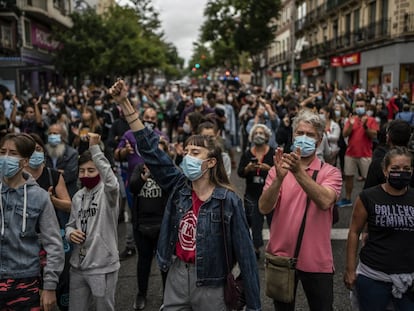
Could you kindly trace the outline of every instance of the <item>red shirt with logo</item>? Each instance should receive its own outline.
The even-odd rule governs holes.
[[[192,191],[192,209],[189,210],[180,221],[178,233],[178,240],[176,244],[176,254],[178,258],[185,262],[190,263],[195,263],[196,251],[196,233],[197,221],[199,210],[204,201],[200,200],[194,191]]]

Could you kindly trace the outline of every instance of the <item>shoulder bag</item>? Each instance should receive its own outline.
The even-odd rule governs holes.
[[[296,265],[302,241],[310,199],[311,198],[307,197],[306,206],[299,232],[298,238],[295,249],[294,257],[287,257],[274,255],[267,252],[265,254],[265,292],[267,296],[279,302],[288,303],[293,303],[295,296],[295,279]],[[314,170],[312,179],[316,181],[316,178],[319,171]]]

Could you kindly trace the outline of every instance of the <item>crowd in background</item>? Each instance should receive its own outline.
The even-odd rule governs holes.
[[[232,169],[236,169],[239,176],[246,179],[246,191],[244,195],[244,205],[248,223],[251,228],[256,257],[260,257],[263,244],[262,232],[264,217],[259,211],[258,204],[268,172],[273,165],[273,156],[278,146],[286,153],[293,151],[293,137],[292,124],[300,111],[309,110],[319,116],[326,126],[315,154],[320,160],[340,168],[345,184],[345,196],[337,204],[341,206],[351,205],[350,196],[353,186],[354,171],[358,171],[360,180],[366,179],[373,151],[377,146],[386,145],[386,128],[391,120],[400,119],[407,123],[411,129],[414,124],[414,114],[407,96],[394,89],[390,99],[360,87],[338,88],[333,84],[321,82],[282,91],[270,86],[266,88],[256,86],[216,82],[207,86],[170,84],[163,86],[128,84],[128,100],[137,111],[145,127],[155,131],[160,138],[160,146],[179,166],[184,156],[184,143],[191,136],[197,134],[213,137],[222,147],[222,155],[226,174],[230,177]],[[139,291],[133,308],[144,309],[148,283],[148,273],[160,228],[166,197],[157,184],[149,184],[151,174],[136,149],[137,142],[129,129],[130,122],[104,86],[83,85],[78,89],[71,87],[60,87],[51,84],[43,94],[31,94],[27,92],[20,94],[0,93],[0,139],[11,133],[22,133],[33,134],[40,152],[45,154],[41,164],[60,173],[67,189],[64,203],[74,196],[80,185],[78,181],[78,159],[89,147],[89,133],[100,134],[100,147],[120,182],[121,208],[130,207],[132,212],[133,226],[128,232],[126,249],[120,253],[121,260],[135,254],[134,236],[137,243],[142,267],[138,261],[138,283]],[[138,198],[148,206],[155,202],[160,206],[152,216],[136,210]],[[59,224],[62,229],[70,216],[62,209]],[[236,152],[242,152],[240,162],[236,163]],[[53,205],[62,205],[58,194]],[[269,214],[267,220],[269,227],[273,216]],[[123,210],[120,214],[120,221],[124,215]],[[141,243],[146,237],[148,244]],[[138,225],[146,230],[137,230]],[[142,221],[147,216],[148,222]]]

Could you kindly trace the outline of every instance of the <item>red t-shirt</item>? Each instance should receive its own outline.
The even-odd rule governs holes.
[[[205,202],[200,200],[194,191],[192,191],[192,209],[189,210],[180,221],[178,235],[178,240],[176,244],[176,254],[178,258],[185,262],[190,263],[195,263],[196,251],[196,233],[197,221],[199,210],[201,205]]]
[[[373,143],[371,138],[367,136],[361,120],[358,116],[353,124],[351,125],[348,119],[346,123],[344,129],[345,130],[352,125],[352,131],[349,137],[348,144],[346,151],[346,155],[355,158],[372,157],[372,149]],[[378,123],[376,121],[374,117],[368,117],[367,122],[367,128],[378,131],[379,129]]]

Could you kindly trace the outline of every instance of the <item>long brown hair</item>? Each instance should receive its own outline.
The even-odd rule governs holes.
[[[210,182],[215,185],[225,188],[231,191],[235,192],[235,191],[229,180],[228,176],[227,176],[222,157],[222,150],[220,146],[213,137],[206,136],[200,135],[191,135],[186,141],[184,147],[188,145],[192,145],[202,147],[208,149],[208,157],[215,158],[217,162],[215,166],[210,169]]]
[[[86,106],[82,108],[82,113],[86,111],[90,113],[91,115],[91,117],[89,121],[86,121],[89,123],[87,124],[86,125],[84,120],[82,120],[82,127],[89,127],[91,132],[95,133],[96,129],[100,127],[101,127],[100,123],[96,115],[95,109],[90,106]]]

